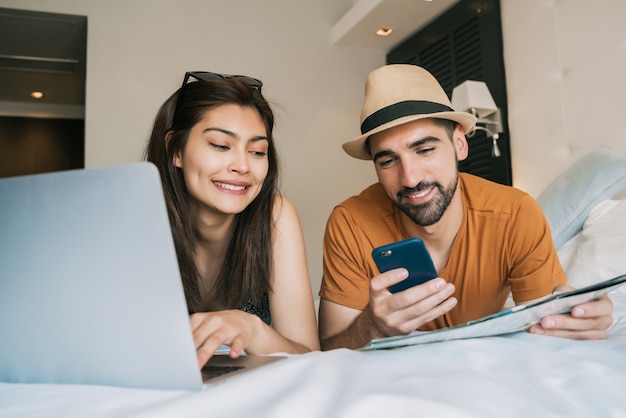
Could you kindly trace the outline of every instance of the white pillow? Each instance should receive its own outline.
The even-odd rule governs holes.
[[[582,287],[626,273],[626,199],[622,200],[605,200],[594,206],[585,222],[581,231],[562,246],[558,251],[560,261],[567,274],[569,284],[576,288]]]
[[[607,199],[614,199],[619,192],[626,187],[626,159],[622,157],[606,146],[600,146],[581,158],[550,183],[537,199],[549,223],[555,246],[558,249],[580,231],[592,208],[600,202]]]

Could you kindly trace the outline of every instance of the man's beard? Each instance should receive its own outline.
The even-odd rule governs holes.
[[[452,200],[458,184],[458,175],[454,180],[446,189],[439,182],[420,182],[416,187],[409,189],[404,189],[398,192],[394,203],[401,210],[415,223],[420,226],[429,226],[438,222],[441,218]],[[405,196],[413,194],[431,187],[434,187],[440,192],[428,202],[416,205],[412,205],[404,201]]]

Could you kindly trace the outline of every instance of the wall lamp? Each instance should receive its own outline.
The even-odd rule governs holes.
[[[500,110],[496,105],[490,92],[487,86],[484,82],[480,81],[467,80],[454,88],[452,94],[451,103],[453,108],[458,111],[466,111],[472,114],[478,118],[476,125],[470,132],[466,133],[467,137],[472,137],[476,131],[482,131],[486,132],[488,138],[491,138],[493,143],[492,156],[498,158],[501,154],[497,142],[499,135],[503,130]]]

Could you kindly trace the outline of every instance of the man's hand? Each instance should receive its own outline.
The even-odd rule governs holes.
[[[588,302],[575,306],[572,310],[570,314],[552,315],[543,318],[540,324],[533,325],[529,330],[531,333],[579,340],[588,339],[601,339],[605,338],[607,330],[613,324],[613,304],[609,297],[605,295],[597,300]],[[571,290],[570,286],[558,287],[556,291]]]
[[[455,289],[453,285],[445,282],[443,278],[435,278],[425,283],[394,294],[389,293],[388,287],[401,281],[408,277],[407,269],[399,268],[373,277],[370,284],[370,301],[366,310],[378,332],[377,338],[410,333],[430,321],[444,314],[453,308],[457,302],[456,298],[450,298]]]
[[[362,311],[344,306],[322,299],[320,306],[320,337],[322,349],[327,350],[337,348],[360,348],[373,339],[396,335],[408,334],[428,322],[450,311],[457,303],[456,298],[450,297],[454,291],[454,286],[445,282],[443,278],[435,278],[425,283],[394,294],[389,292],[388,287],[407,278],[408,274],[407,269],[401,268],[388,271],[372,278],[370,284],[369,304]]]

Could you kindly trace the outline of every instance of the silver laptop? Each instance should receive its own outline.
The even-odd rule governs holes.
[[[284,357],[272,356],[246,356],[234,361],[225,355],[215,356],[202,373],[198,367],[186,305],[158,172],[149,162],[107,168],[79,170],[0,179],[0,339],[0,381],[19,383],[48,383],[93,384],[143,388],[194,390]]]

